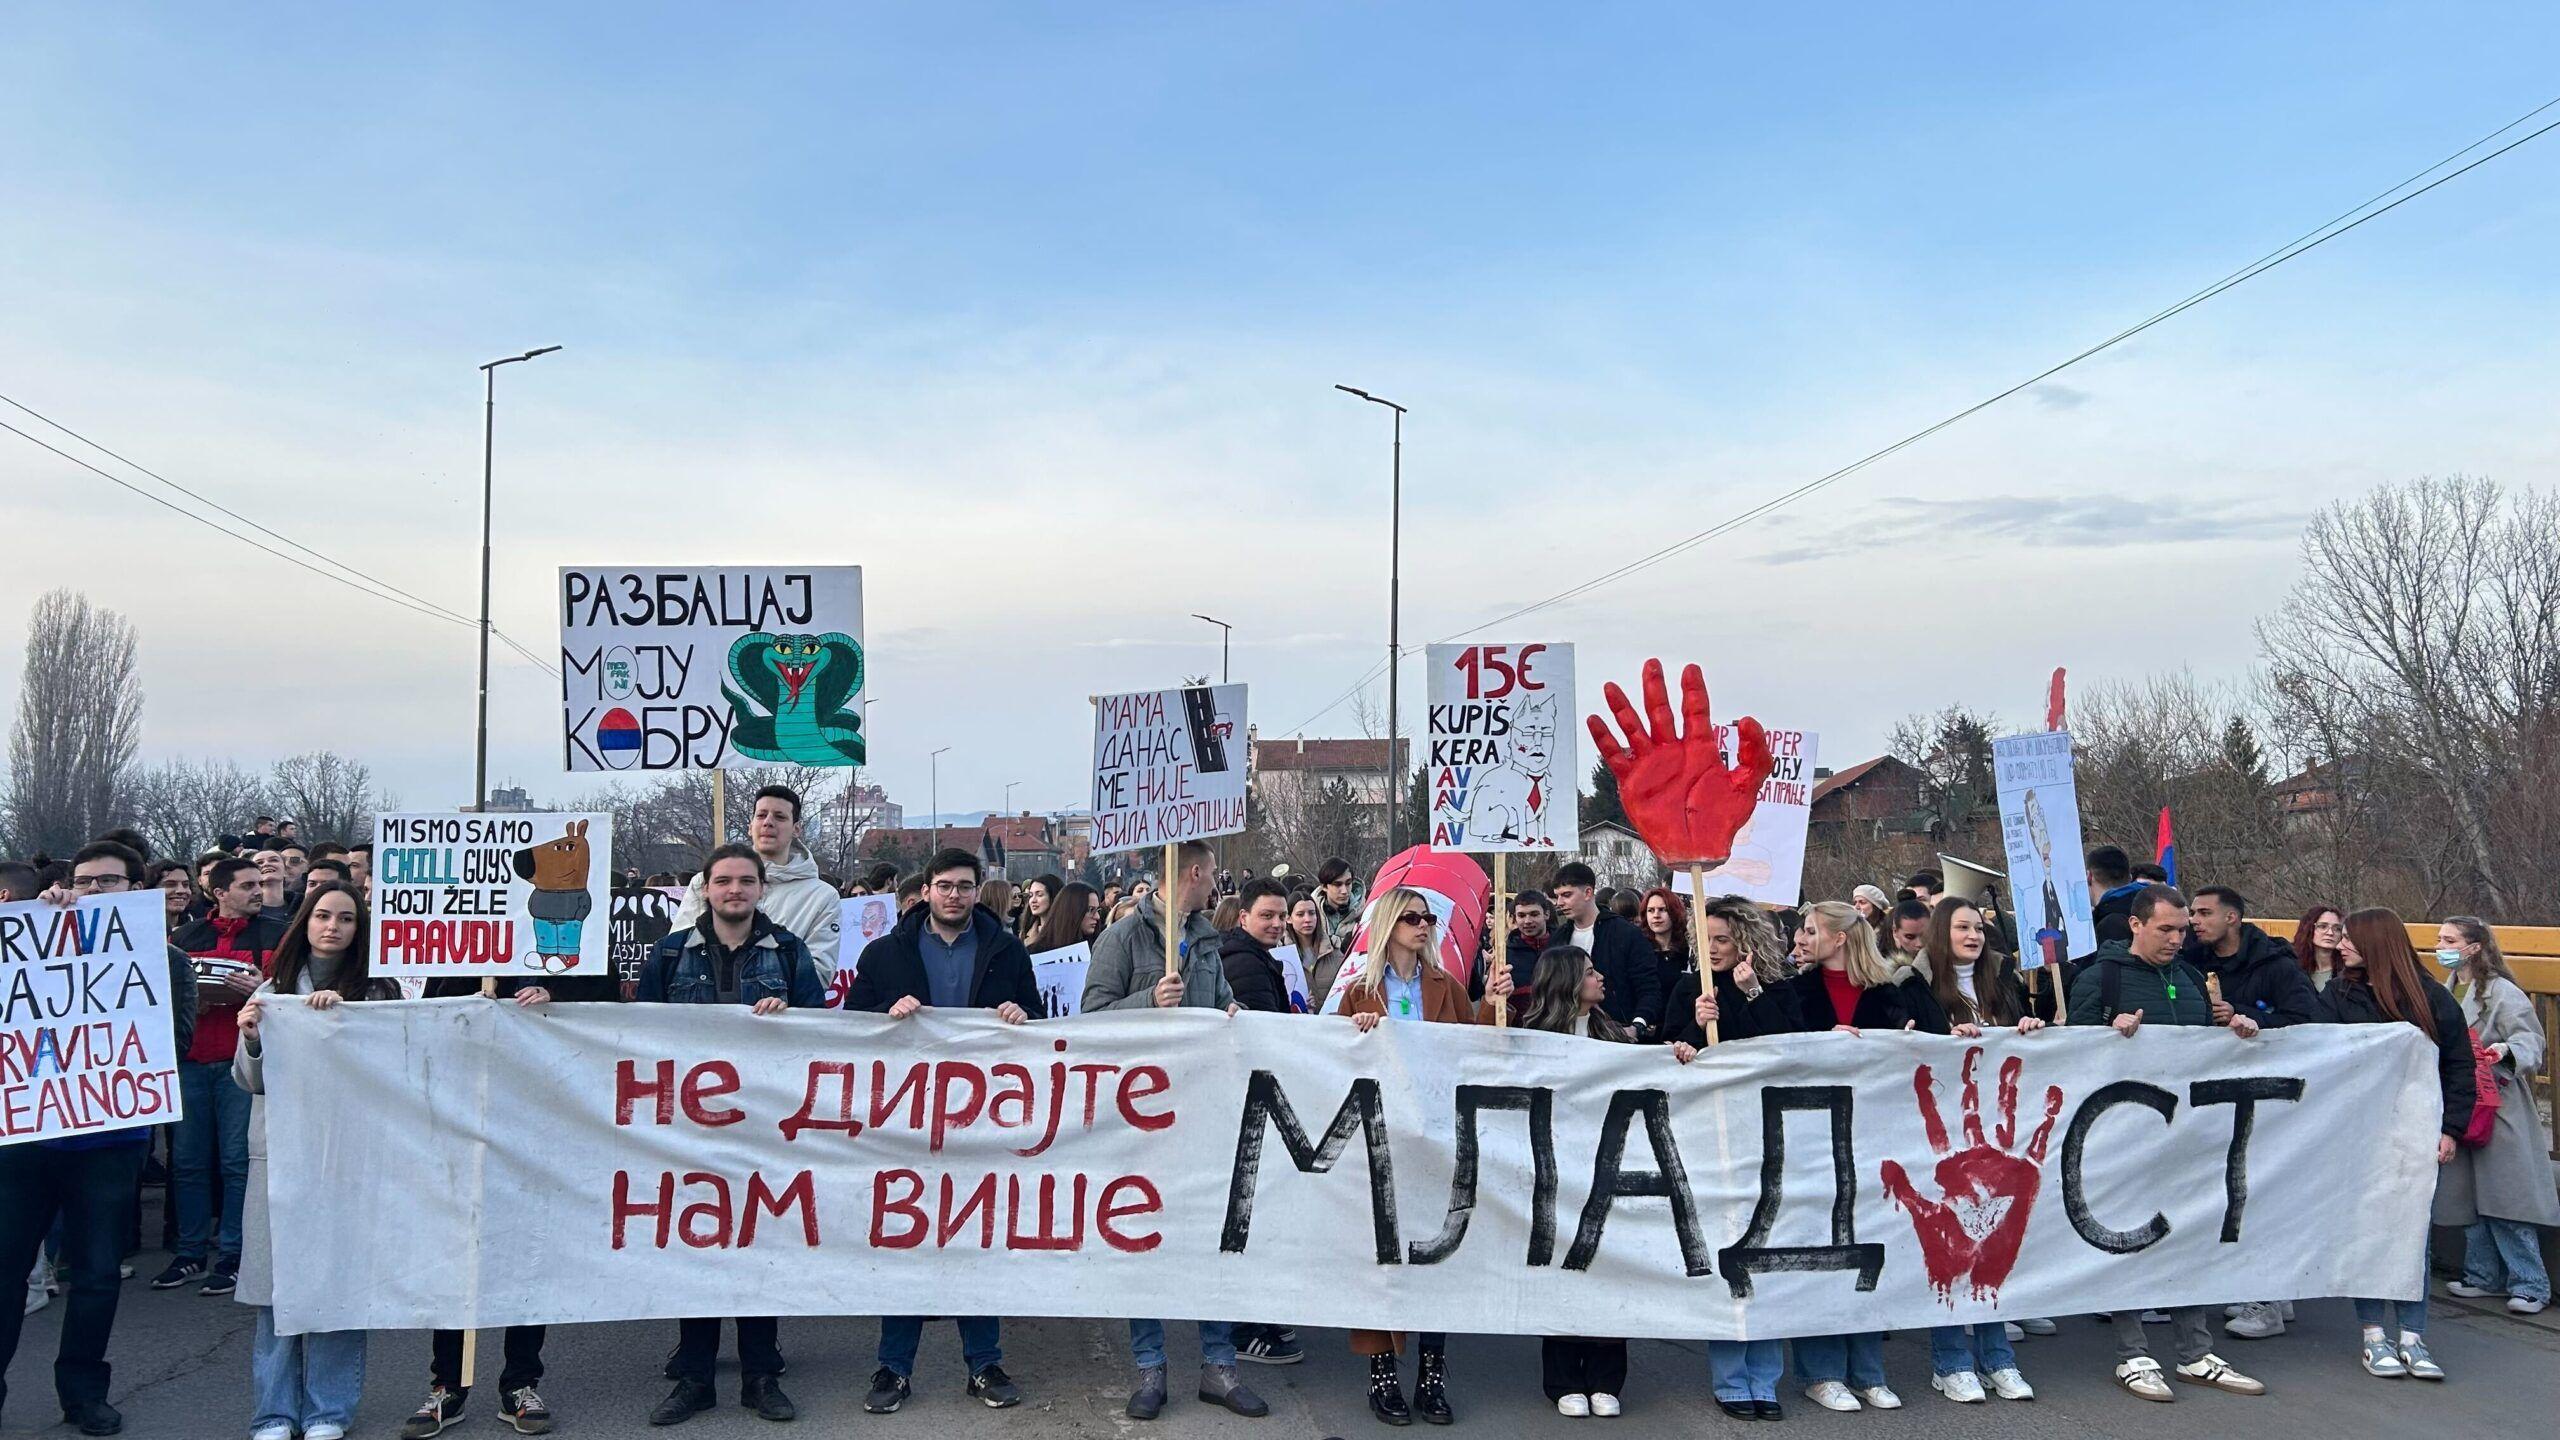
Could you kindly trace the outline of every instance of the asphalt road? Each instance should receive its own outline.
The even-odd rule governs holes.
[[[1387,1431],[1365,1411],[1363,1374],[1338,1331],[1306,1331],[1308,1360],[1294,1367],[1245,1367],[1246,1378],[1269,1400],[1274,1414],[1249,1422],[1198,1403],[1181,1356],[1195,1342],[1190,1326],[1172,1326],[1174,1399],[1163,1418],[1145,1426],[1122,1417],[1129,1379],[1124,1327],[1103,1321],[1040,1320],[1008,1324],[1005,1363],[1029,1397],[1017,1410],[993,1412],[964,1397],[955,1336],[949,1324],[928,1327],[919,1387],[900,1415],[874,1418],[859,1409],[871,1369],[876,1324],[862,1319],[784,1320],[781,1340],[791,1371],[784,1379],[803,1416],[787,1432],[737,1408],[734,1370],[725,1365],[719,1381],[723,1405],[674,1431],[649,1431],[647,1409],[666,1391],[658,1367],[672,1344],[672,1326],[662,1321],[564,1327],[552,1331],[543,1387],[564,1435],[778,1436],[785,1433],[974,1433],[1047,1437],[1382,1436]],[[2304,1304],[2292,1332],[2270,1342],[2227,1342],[2224,1353],[2274,1392],[2264,1400],[2229,1397],[2184,1388],[2176,1405],[2151,1405],[2117,1391],[2110,1380],[2110,1332],[2089,1318],[2066,1320],[2060,1335],[2020,1345],[2021,1364],[2040,1396],[2033,1404],[1992,1401],[1960,1411],[1930,1390],[1925,1336],[1897,1336],[1887,1347],[1890,1378],[1907,1402],[1898,1413],[1830,1416],[1786,1391],[1790,1434],[1869,1437],[1944,1434],[1952,1425],[1968,1436],[2125,1436],[2146,1440],[2249,1434],[2253,1440],[2427,1434],[2487,1438],[2560,1434],[2560,1315],[2519,1322],[2494,1306],[2437,1298],[2431,1346],[2452,1377],[2441,1386],[2365,1377],[2355,1363],[2355,1324],[2345,1301]],[[247,1435],[250,1310],[194,1291],[155,1292],[129,1281],[111,1356],[117,1366],[112,1396],[139,1440]],[[1451,1341],[1453,1392],[1459,1427],[1482,1435],[1590,1435],[1597,1427],[1625,1438],[1690,1436],[1735,1424],[1711,1405],[1702,1345],[1639,1341],[1633,1349],[1626,1415],[1616,1420],[1564,1420],[1538,1390],[1538,1354],[1533,1338],[1460,1336]],[[374,1335],[358,1436],[390,1436],[424,1395],[426,1336],[399,1332]],[[50,1403],[59,1304],[28,1319],[0,1437],[70,1435]],[[490,1391],[472,1395],[471,1414],[447,1435],[490,1437],[512,1433],[495,1420]],[[483,1382],[494,1383],[495,1334],[484,1336]],[[160,1257],[139,1258],[147,1277]]]

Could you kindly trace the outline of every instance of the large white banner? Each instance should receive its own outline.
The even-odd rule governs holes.
[[[420,979],[444,975],[614,975],[610,814],[532,812],[515,814],[441,813],[388,814],[378,817],[371,891],[371,970],[377,976]]]
[[[2071,735],[2065,730],[2007,737],[1993,742],[1995,781],[2009,881],[2008,908],[2016,925],[2022,965],[2032,968],[2095,952],[2097,945],[2083,854]]]
[[[1808,731],[1771,728],[1765,733],[1774,758],[1772,772],[1761,788],[1752,815],[1736,834],[1728,862],[1705,873],[1705,895],[1733,894],[1767,905],[1794,906],[1800,899],[1819,744],[1818,734]],[[1731,725],[1716,725],[1716,735],[1727,764],[1734,761],[1738,742]],[[1671,885],[1678,894],[1689,894],[1691,889],[1687,868],[1674,866]]]
[[[1248,767],[1245,685],[1224,684],[1096,697],[1092,776],[1092,852],[1097,855],[1144,849],[1242,831],[1246,827]]]
[[[0,1145],[169,1123],[182,1118],[171,1003],[196,1004],[193,990],[173,998],[165,932],[165,899],[157,888],[142,893],[91,897],[66,908],[39,901],[0,905]]]
[[[1431,798],[1430,846],[1456,851],[1551,853],[1576,849],[1578,752],[1573,647],[1569,644],[1433,645],[1427,651],[1428,778]]]
[[[867,763],[861,703],[867,677],[860,566],[811,567],[564,567],[560,573],[565,765],[569,771],[745,768],[770,763],[842,768]]]
[[[698,1315],[903,1313],[1264,1318],[1278,1323],[1478,1332],[1714,1337],[1806,1335],[2263,1297],[2418,1295],[2440,1110],[2432,1044],[2406,1025],[2293,1027],[2245,1041],[2219,1029],[2066,1030],[1972,1041],[1911,1035],[1806,1035],[1729,1043],[1682,1067],[1665,1047],[1616,1045],[1517,1029],[1390,1022],[1367,1035],[1336,1019],[1186,1011],[1105,1013],[1010,1028],[974,1011],[887,1016],[608,1004],[527,1008],[475,999],[279,1009],[268,1022],[269,1167],[278,1330],[402,1329]]]

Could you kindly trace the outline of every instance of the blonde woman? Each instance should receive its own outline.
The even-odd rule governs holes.
[[[2547,1040],[2488,923],[2475,916],[2456,916],[2441,923],[2435,952],[2471,1031],[2491,1059],[2501,1102],[2488,1143],[2480,1149],[2460,1148],[2442,1171],[2435,1202],[2435,1223],[2467,1228],[2465,1275],[2447,1289],[2464,1298],[2506,1297],[2506,1310],[2521,1317],[2539,1313],[2549,1305],[2552,1286],[2540,1252],[2536,1226],[2560,1226],[2560,1196],[2554,1193],[2531,1092],[2532,1076],[2543,1066]]]
[[[1465,986],[1439,964],[1438,919],[1425,894],[1396,886],[1372,898],[1364,918],[1368,950],[1351,958],[1360,969],[1342,994],[1339,1010],[1366,1035],[1387,1021],[1492,1025],[1496,1001],[1512,994],[1509,966],[1491,966],[1484,1002],[1470,1002]],[[1446,1393],[1445,1334],[1429,1331],[1418,1336],[1419,1366],[1412,1406],[1404,1399],[1396,1353],[1401,1336],[1377,1330],[1353,1330],[1350,1348],[1370,1361],[1369,1405],[1375,1417],[1390,1425],[1409,1425],[1417,1412],[1428,1423],[1447,1424],[1454,1418]]]

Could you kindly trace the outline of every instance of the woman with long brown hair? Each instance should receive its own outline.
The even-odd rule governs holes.
[[[1295,947],[1307,985],[1307,1009],[1319,1011],[1330,996],[1345,957],[1325,924],[1321,903],[1314,891],[1295,892],[1290,901],[1285,941]]]
[[[1667,999],[1683,976],[1692,972],[1694,965],[1687,901],[1665,885],[1646,891],[1639,902],[1638,924],[1652,950],[1658,976],[1658,993]],[[1646,1017],[1650,1035],[1665,1035],[1684,1018],[1667,1012]]]
[[[2447,1288],[2465,1299],[2506,1297],[2506,1310],[2517,1315],[2538,1314],[2550,1304],[2551,1282],[2540,1252],[2537,1227],[2560,1226],[2560,1192],[2555,1192],[2532,1093],[2532,1076],[2543,1066],[2547,1040],[2488,923],[2476,916],[2455,916],[2438,927],[2436,958],[2448,968],[2451,989],[2473,1034],[2492,1065],[2500,1102],[2486,1145],[2462,1149],[2443,1172],[2434,1207],[2434,1223],[2466,1229],[2464,1276]]]
[[[1492,1024],[1496,1002],[1511,995],[1509,967],[1495,966],[1486,981],[1487,999],[1470,1003],[1466,988],[1440,964],[1436,914],[1423,891],[1393,886],[1370,900],[1363,927],[1368,949],[1354,958],[1360,970],[1343,992],[1339,1009],[1366,1035],[1387,1021]],[[1411,1407],[1402,1392],[1397,1354],[1402,1336],[1385,1331],[1354,1329],[1350,1348],[1369,1361],[1369,1406],[1376,1417],[1392,1426],[1409,1424],[1416,1413],[1429,1423],[1448,1424],[1454,1419],[1446,1391],[1445,1333],[1427,1332],[1418,1336],[1419,1368]]]
[[[2392,910],[2374,906],[2347,915],[2335,978],[2322,996],[2325,1018],[2337,1024],[2405,1023],[2425,1034],[2435,1044],[2444,1118],[2433,1149],[2438,1167],[2451,1164],[2468,1127],[2475,1099],[2475,1061],[2461,1007],[2446,988],[2422,972],[2402,919]],[[2445,1373],[2424,1344],[2428,1305],[2423,1293],[2414,1302],[2358,1298],[2353,1301],[2362,1330],[2362,1368],[2380,1378],[2445,1379]],[[2424,1229],[2411,1241],[2420,1254],[2422,1277],[2429,1236]],[[2398,1328],[2396,1343],[2384,1326],[2396,1308]]]
[[[2294,953],[2316,991],[2326,991],[2336,971],[2339,945],[2345,934],[2342,913],[2334,906],[2315,904],[2301,917],[2291,941]]]
[[[1028,949],[1033,938],[1042,928],[1049,912],[1067,884],[1062,877],[1052,873],[1044,873],[1026,882],[1020,889],[1021,906],[1016,925],[1017,938],[1022,939]]]
[[[1101,907],[1100,897],[1092,887],[1078,881],[1063,884],[1043,906],[1040,922],[1024,937],[1025,949],[1034,954],[1089,941],[1100,927],[1087,924],[1089,917],[1097,917]],[[1029,893],[1036,893],[1038,884],[1035,880]]]
[[[1519,1027],[1613,1043],[1633,1043],[1636,1037],[1600,1007],[1607,987],[1587,952],[1568,944],[1551,947],[1542,954],[1534,972],[1532,988],[1518,1021]],[[1542,1386],[1562,1417],[1616,1417],[1622,1413],[1621,1397],[1627,1377],[1627,1342],[1624,1338],[1550,1337],[1541,1338]]]
[[[362,898],[350,886],[327,880],[309,885],[282,941],[272,953],[271,976],[241,1006],[232,1078],[252,1096],[248,1138],[249,1176],[237,1300],[257,1309],[252,1361],[254,1401],[253,1440],[338,1440],[352,1424],[363,1386],[366,1334],[359,1330],[280,1336],[275,1333],[271,1308],[272,1262],[266,1200],[266,1116],[263,1093],[262,1015],[265,1008],[291,996],[315,1010],[327,1010],[342,1002],[397,998],[396,986],[369,976],[369,922]]]

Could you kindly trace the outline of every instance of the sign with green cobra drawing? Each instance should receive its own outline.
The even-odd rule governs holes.
[[[861,569],[856,566],[817,567],[563,567],[560,574],[565,767],[570,771],[736,768],[777,763],[822,767],[860,766],[868,761],[860,706],[868,674],[862,628]]]

